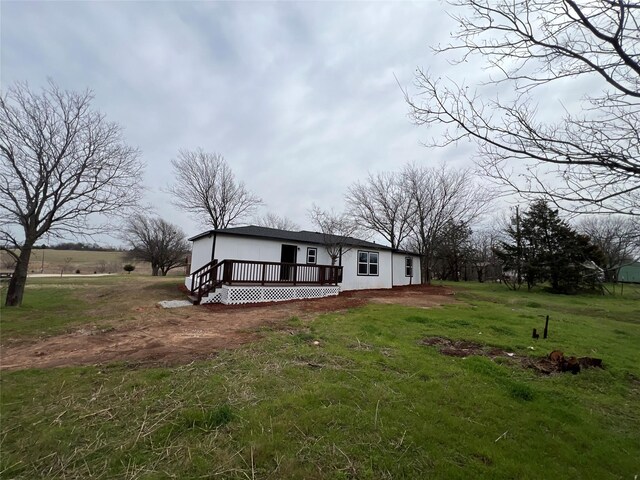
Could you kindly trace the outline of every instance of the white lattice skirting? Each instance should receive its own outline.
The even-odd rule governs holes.
[[[213,303],[221,303],[221,299],[222,295],[220,288],[217,291],[211,292],[206,296],[205,296],[201,299],[200,304]]]
[[[312,299],[338,295],[340,291],[340,287],[335,285],[331,286],[227,286],[225,285],[210,294],[202,299],[201,303],[245,304],[250,303],[274,302],[300,299]]]

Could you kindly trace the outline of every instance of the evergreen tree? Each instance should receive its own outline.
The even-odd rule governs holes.
[[[504,268],[512,270],[520,265],[522,277],[529,289],[540,283],[549,282],[553,292],[573,293],[589,279],[593,280],[593,271],[590,267],[591,263],[602,264],[603,258],[601,251],[591,243],[589,237],[577,234],[567,223],[560,218],[558,211],[550,208],[545,201],[537,199],[521,217],[512,219],[512,224],[506,232],[511,241],[503,242],[496,251],[496,255],[504,262]]]
[[[511,241],[503,241],[499,242],[498,247],[494,248],[494,255],[502,262],[503,278],[504,283],[511,289],[518,290],[521,286],[524,280],[523,273],[523,265],[525,262],[525,251],[523,247],[524,241],[521,227],[522,219],[520,214],[519,207],[516,207],[515,215],[510,219],[510,223],[505,230],[506,235]],[[508,271],[511,275],[505,275]]]

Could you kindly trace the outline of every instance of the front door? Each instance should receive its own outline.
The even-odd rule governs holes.
[[[281,263],[286,264],[295,264],[297,261],[297,245],[289,245],[283,244],[281,250]],[[282,265],[280,272],[280,280],[287,281],[294,281],[295,267],[288,265]]]

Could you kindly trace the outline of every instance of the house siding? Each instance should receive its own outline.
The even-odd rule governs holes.
[[[294,245],[298,246],[297,259],[297,264],[306,264],[307,247],[317,248],[317,259],[316,264],[323,265],[331,265],[331,260],[323,246],[281,240],[246,238],[235,235],[226,235],[218,233],[216,239],[215,258],[219,260],[227,259],[272,262],[281,262],[281,245]],[[193,241],[192,254],[192,272],[211,261],[212,238],[203,237]]]
[[[192,243],[192,249],[190,273],[195,271],[208,263],[212,260],[211,257],[213,242],[213,234],[198,239]]]
[[[389,250],[379,249],[368,247],[353,247],[342,254],[343,280],[340,285],[341,290],[375,289],[390,288],[394,285],[420,284],[419,256],[414,256],[414,278],[405,277],[404,262],[407,254],[393,253]],[[281,245],[294,245],[298,248],[297,253],[297,264],[306,264],[307,247],[317,248],[317,265],[331,265],[331,259],[324,246],[315,244],[265,238],[246,237],[216,233],[215,258],[219,260],[223,259],[274,262],[281,262]],[[192,254],[191,273],[210,262],[213,243],[213,235],[198,238],[193,241]],[[377,252],[379,256],[378,275],[358,275],[358,254],[360,250]],[[190,288],[190,278],[187,277],[185,284]]]
[[[343,275],[343,280],[341,284],[342,290],[376,289],[391,288],[391,251],[387,250],[377,250],[369,248],[361,248],[356,247],[344,253],[342,257]],[[358,269],[357,255],[359,250],[368,251],[374,251],[379,253],[378,275],[374,276],[358,275]]]
[[[226,236],[222,234],[218,234],[215,255],[217,259],[228,259],[247,260],[271,262],[280,262],[282,245],[294,245],[298,248],[297,253],[297,264],[306,264],[307,247],[317,248],[317,264],[329,265],[331,261],[325,249],[320,246],[296,242],[281,240],[247,238],[243,238],[238,236]]]
[[[401,253],[393,253],[393,285],[396,286],[420,284],[420,257],[416,255],[405,254]],[[407,256],[413,258],[413,277],[406,277],[405,273],[405,260]]]

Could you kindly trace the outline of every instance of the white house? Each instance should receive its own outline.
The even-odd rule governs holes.
[[[315,298],[338,294],[341,290],[376,289],[420,283],[419,256],[414,253],[391,249],[387,246],[350,237],[341,237],[308,231],[288,231],[256,226],[247,226],[206,231],[193,237],[190,274],[184,281],[195,302],[249,303],[267,301],[287,300],[297,298]],[[327,250],[328,246],[340,252],[334,266]]]

